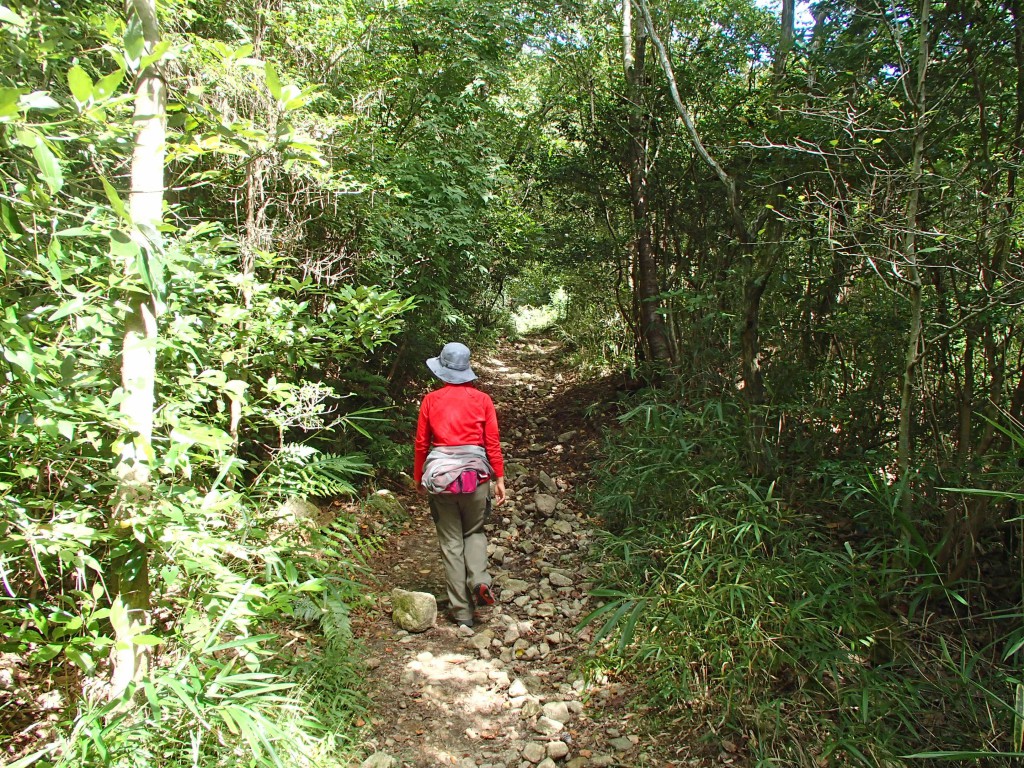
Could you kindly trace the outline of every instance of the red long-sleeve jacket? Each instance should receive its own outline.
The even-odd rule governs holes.
[[[496,414],[492,398],[469,384],[447,385],[426,395],[421,404],[414,446],[414,468],[413,479],[418,486],[422,478],[423,468],[429,449],[433,446],[478,445],[484,447],[495,474],[495,479],[503,477],[504,467]]]

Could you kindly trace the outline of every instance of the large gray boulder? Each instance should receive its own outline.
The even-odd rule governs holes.
[[[416,633],[425,631],[434,626],[437,616],[437,605],[435,597],[431,594],[422,592],[412,592],[396,588],[391,593],[394,623],[404,630]]]

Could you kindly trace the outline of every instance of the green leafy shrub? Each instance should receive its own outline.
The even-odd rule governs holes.
[[[604,603],[587,617],[601,652],[594,663],[642,675],[667,717],[683,717],[695,725],[725,722],[760,764],[897,764],[899,755],[937,745],[954,746],[958,734],[984,733],[985,688],[1001,678],[990,664],[949,663],[955,659],[984,658],[983,647],[959,632],[946,616],[952,600],[934,592],[935,581],[926,579],[929,554],[913,536],[893,542],[856,529],[859,513],[883,514],[851,468],[846,481],[833,464],[829,494],[816,499],[802,496],[794,480],[788,497],[780,494],[780,483],[744,480],[736,475],[742,465],[743,419],[711,403],[694,410],[649,401],[622,416],[622,428],[609,443],[592,502],[609,527],[595,554],[603,572],[596,594]],[[839,509],[845,498],[846,511],[833,518],[821,511]],[[1006,728],[1005,709],[991,727]]]

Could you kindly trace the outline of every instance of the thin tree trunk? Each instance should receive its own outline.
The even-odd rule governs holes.
[[[776,80],[780,80],[785,71],[785,66],[789,55],[792,49],[795,37],[795,8],[796,0],[782,0],[780,39],[774,62],[774,76]]]
[[[153,297],[133,291],[130,298],[122,351],[122,386],[124,394],[120,409],[125,436],[117,468],[117,487],[113,528],[121,537],[115,568],[118,594],[133,625],[148,623],[150,603],[147,544],[136,539],[128,519],[149,503],[156,372],[157,312]],[[139,75],[135,91],[134,125],[137,131],[131,166],[131,187],[129,207],[135,241],[151,263],[159,257],[164,181],[166,90],[159,64],[152,64]],[[120,697],[131,682],[145,673],[148,662],[147,647],[133,644],[131,626],[119,626],[117,632],[110,691],[111,698]],[[141,23],[147,55],[155,49],[160,37],[154,0],[132,0],[127,12],[136,14]],[[124,265],[125,273],[137,280],[137,266],[133,261]]]
[[[634,244],[638,274],[637,286],[640,318],[648,360],[656,366],[671,361],[671,354],[660,309],[660,287],[658,277],[658,262],[652,240],[649,210],[648,161],[646,130],[641,106],[642,96],[642,81],[647,40],[643,25],[634,28],[632,21],[632,9],[630,0],[623,0],[623,63],[627,98],[629,102],[628,137],[629,147],[627,164],[634,228]]]
[[[898,451],[898,464],[901,476],[906,476],[911,470],[913,457],[911,428],[914,405],[914,382],[922,356],[923,329],[922,310],[922,282],[919,268],[917,244],[917,219],[920,202],[927,113],[926,80],[929,58],[929,40],[930,0],[922,0],[920,8],[917,75],[915,92],[916,122],[913,136],[911,182],[907,205],[906,226],[901,249],[909,292],[910,316],[901,388]],[[909,517],[912,511],[912,495],[908,492],[903,495],[903,512]]]

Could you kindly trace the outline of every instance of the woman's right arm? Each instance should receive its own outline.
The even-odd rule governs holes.
[[[415,483],[418,488],[422,480],[423,467],[430,447],[429,404],[425,398],[421,403],[414,442],[414,465],[413,478]]]

